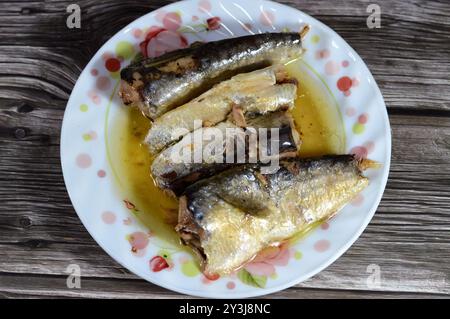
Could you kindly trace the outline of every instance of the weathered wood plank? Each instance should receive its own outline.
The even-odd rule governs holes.
[[[146,282],[133,280],[119,279],[109,279],[107,280],[99,278],[93,279],[88,278],[81,280],[81,289],[70,289],[66,287],[66,276],[37,276],[5,275],[0,273],[0,282],[2,282],[0,289],[0,298],[5,297],[9,298],[13,297],[28,298],[44,297],[75,298],[91,298],[150,299],[159,299],[163,298],[180,299],[193,298],[181,294],[177,294]],[[293,287],[280,292],[261,297],[265,299],[280,298],[294,299],[337,298],[423,298],[448,298],[448,296],[439,294],[407,293],[343,290],[301,288]],[[47,287],[54,287],[50,292]]]
[[[94,53],[112,35],[134,19],[169,2],[136,0],[124,2],[116,0],[99,1],[87,0],[78,1],[82,9],[82,30],[68,30],[65,25],[65,8],[71,1],[26,1],[3,1],[0,10],[0,206],[0,297],[75,297],[180,298],[184,297],[142,281],[112,260],[92,239],[81,224],[69,201],[62,178],[59,157],[59,133],[65,105],[78,75]],[[346,39],[365,60],[379,84],[391,113],[393,136],[393,149],[390,179],[378,212],[362,236],[346,254],[326,270],[298,286],[270,296],[275,298],[344,297],[441,297],[450,295],[450,75],[450,4],[446,1],[378,1],[382,11],[382,28],[369,30],[366,26],[368,0],[302,1],[282,1],[316,17],[334,29]],[[81,265],[85,285],[80,292],[65,289],[65,269],[70,262]],[[381,269],[381,288],[367,288],[367,267],[376,263]]]

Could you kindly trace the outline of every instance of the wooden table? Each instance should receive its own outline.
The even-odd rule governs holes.
[[[116,297],[137,298],[186,297],[145,282],[120,266],[101,249],[84,228],[71,205],[64,185],[59,158],[59,143],[61,123],[66,104],[74,84],[85,65],[103,43],[129,22],[170,2],[165,0],[108,0],[104,1],[84,0],[76,1],[82,7],[82,28],[69,30],[66,26],[66,7],[75,1],[59,0],[37,1],[1,1],[0,13],[0,297]],[[450,297],[450,5],[449,1],[401,0],[377,0],[381,8],[381,29],[368,29],[366,7],[373,1],[351,0],[283,1],[317,18],[335,30],[360,54],[371,70],[383,93],[388,109],[393,133],[392,164],[388,185],[375,217],[357,242],[334,264],[306,282],[266,297],[271,298],[360,297]],[[67,289],[65,268],[72,263],[80,264],[83,276],[81,289]],[[367,286],[369,265],[379,265],[381,273],[380,287]]]

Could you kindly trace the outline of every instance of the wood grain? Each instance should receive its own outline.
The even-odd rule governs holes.
[[[169,1],[96,1],[90,0],[78,1],[82,9],[82,29],[69,31],[65,25],[65,8],[71,1],[26,1],[3,1],[0,12],[0,297],[79,297],[176,298],[185,297],[143,281],[113,261],[93,240],[81,224],[71,205],[64,186],[59,159],[59,136],[64,109],[73,86],[82,69],[102,44],[122,27],[145,13],[165,5]],[[292,0],[283,2],[314,16],[334,29],[349,42],[367,63],[382,91],[389,109],[393,138],[392,166],[386,192],[374,218],[359,240],[334,264],[316,276],[297,286],[269,296],[275,298],[359,297],[363,298],[438,297],[450,296],[450,14],[450,4],[446,1],[378,1],[382,11],[382,28],[370,30],[366,26],[366,7],[371,1],[346,0],[324,1],[307,1]],[[80,264],[83,276],[81,290],[68,290],[65,284],[65,269],[71,263]],[[380,265],[382,282],[380,288],[368,288],[367,283],[367,267],[372,264]]]

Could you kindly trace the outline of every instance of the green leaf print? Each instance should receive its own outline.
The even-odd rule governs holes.
[[[251,286],[260,288],[264,288],[267,282],[267,276],[255,275],[251,274],[251,273],[244,269],[242,269],[238,272],[237,277],[245,284]]]

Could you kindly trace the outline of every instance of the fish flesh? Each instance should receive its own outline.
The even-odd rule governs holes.
[[[232,111],[234,106],[238,106],[242,110],[243,114],[249,113],[262,115],[272,111],[283,110],[289,110],[293,108],[296,95],[296,86],[293,84],[283,84],[269,87],[265,89],[254,90],[246,93],[247,95],[240,99],[239,91],[234,91],[236,99],[224,97],[224,95],[212,96],[203,100],[194,101],[172,111],[159,118],[151,127],[144,141],[148,147],[151,154],[155,155],[168,146],[179,140],[182,137],[200,126],[209,127],[214,125],[226,119],[227,115]]]
[[[238,103],[245,98],[248,100],[256,100],[254,95],[258,92],[257,87],[266,88],[275,84],[276,80],[275,72],[272,67],[252,72],[238,75],[227,81],[222,82],[200,96],[181,106],[164,114],[153,122],[145,140],[149,148],[151,154],[156,154],[173,142],[176,141],[184,135],[194,130],[195,126],[195,121],[202,121],[202,125],[210,126],[223,121],[231,110],[234,102]]]
[[[174,51],[155,58],[144,59],[123,69],[121,73],[121,86],[119,94],[126,105],[137,105],[150,119],[155,119],[168,111],[189,101],[212,87],[216,84],[237,74],[254,70],[276,64],[283,64],[300,57],[303,51],[300,33],[266,33],[234,38],[194,45],[188,48]]]
[[[314,223],[329,219],[340,209],[368,185],[368,179],[362,175],[362,171],[376,165],[371,160],[359,160],[350,154],[308,159],[293,158],[280,161],[280,168],[276,173],[265,175],[260,172],[260,165],[245,164],[228,170],[206,180],[198,182],[187,188],[180,200],[178,225],[175,227],[183,243],[190,246],[201,258],[203,271],[207,274],[229,274],[248,262],[260,251],[268,246],[281,242],[295,235]]]
[[[263,160],[267,162],[276,158],[282,158],[290,156],[296,156],[300,145],[300,138],[291,115],[283,110],[260,116],[245,118],[244,128],[236,123],[233,118],[220,123],[214,127],[200,128],[185,136],[182,140],[166,149],[155,158],[151,167],[152,176],[157,186],[168,191],[177,196],[181,194],[186,187],[196,181],[216,174],[240,162],[257,162],[259,153],[265,155]],[[267,139],[263,141],[259,139],[260,128],[266,128],[268,134],[272,128],[278,129],[278,137],[268,135]],[[198,151],[201,159],[195,162],[195,153],[198,147],[193,147],[196,136],[200,136],[201,147]],[[271,138],[276,138],[275,153],[268,152],[272,143]],[[236,145],[243,147],[239,157]],[[182,157],[183,152],[188,156]],[[261,133],[266,134],[265,129]],[[244,161],[238,161],[239,158]]]
[[[244,113],[252,113],[263,114],[281,109],[293,109],[297,90],[297,86],[292,83],[287,83],[275,85],[281,67],[268,68],[238,75],[217,85],[213,88],[186,104],[166,113],[154,121],[146,137],[145,142],[148,146],[151,154],[156,154],[188,133],[194,131],[197,122],[204,126],[212,126],[220,122],[224,121],[234,106],[240,106]]]
[[[166,149],[162,152],[153,160],[152,167],[152,176],[160,182],[156,183],[163,188],[168,187],[170,183],[179,178],[189,175],[194,172],[209,165],[213,166],[227,159],[227,151],[232,150],[233,157],[228,159],[236,164],[237,153],[234,146],[238,143],[242,146],[245,162],[249,161],[249,151],[254,150],[256,154],[261,146],[268,156],[294,156],[298,150],[301,143],[300,137],[295,127],[294,121],[290,113],[283,111],[277,111],[262,116],[256,115],[252,115],[244,118],[244,125],[238,125],[235,120],[230,116],[228,120],[220,123],[213,127],[208,127],[200,128],[185,136],[182,140]],[[267,150],[270,146],[271,142],[271,129],[276,129],[279,135],[275,137],[278,147],[275,154],[269,154]],[[201,146],[199,149],[202,161],[198,163],[192,162],[196,152],[195,136],[200,136],[200,142]],[[173,162],[174,155],[181,154],[185,148],[188,151],[186,161],[180,162]],[[262,141],[258,144],[260,129],[266,129],[268,137],[266,141]],[[220,149],[219,153],[209,151]],[[248,144],[252,141],[251,145]]]
[[[358,159],[352,155],[336,155],[310,159],[290,158],[280,161],[280,168],[275,174],[261,174],[261,164],[245,164],[234,167],[206,180],[200,181],[188,187],[180,200],[177,230],[183,243],[189,246],[200,256],[205,274],[230,274],[252,259],[258,252],[267,247],[283,241],[292,237],[312,224],[329,219],[368,185],[369,180],[361,174],[367,168],[376,167],[376,163],[366,159]]]
[[[171,52],[157,58],[145,59],[129,66],[121,71],[121,85],[120,94],[125,104],[135,104],[150,118],[155,119],[169,110],[183,104],[207,90],[217,83],[229,78],[234,75],[274,64],[283,64],[299,57],[303,53],[300,33],[266,33],[254,35],[228,39],[192,46],[188,48]]]

